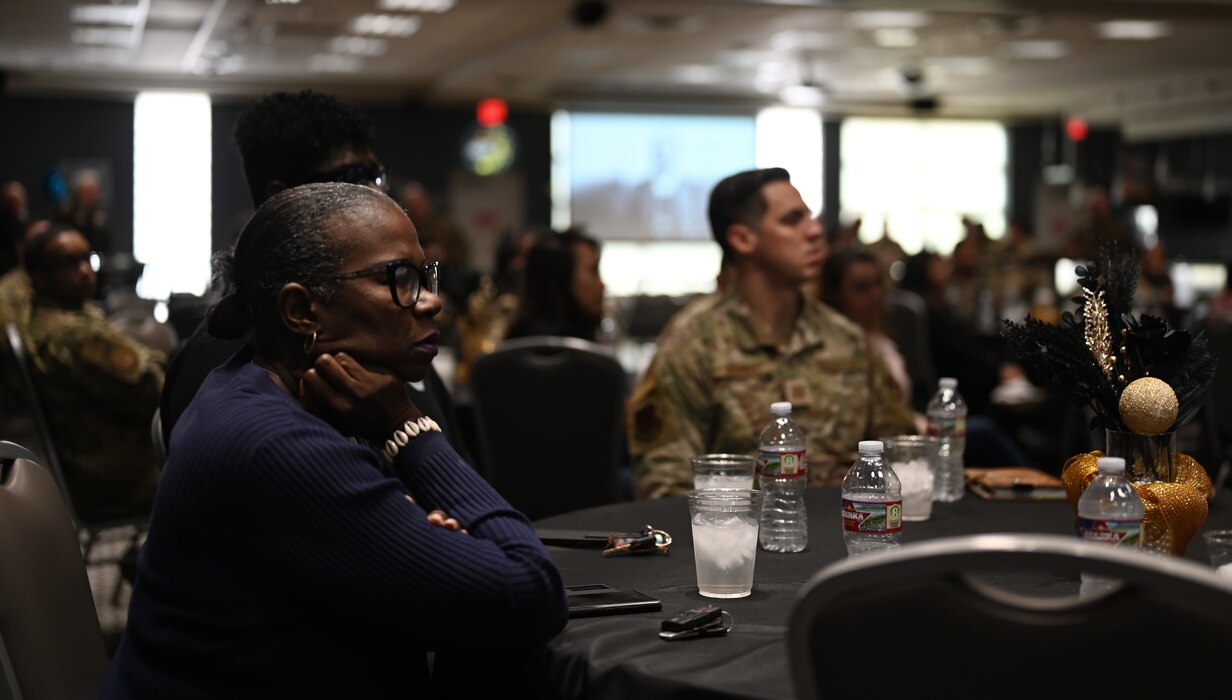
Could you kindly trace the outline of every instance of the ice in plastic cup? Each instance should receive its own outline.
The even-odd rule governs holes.
[[[904,521],[922,521],[931,518],[935,477],[939,466],[940,438],[918,435],[899,435],[880,438],[884,445],[885,459],[900,479],[902,491]]]
[[[753,489],[756,463],[756,457],[749,455],[718,453],[698,455],[690,458],[694,479],[694,489],[732,488],[739,489]]]
[[[714,598],[738,598],[750,595],[753,581],[763,494],[759,489],[695,489],[687,494],[692,529],[696,570],[699,594]]]

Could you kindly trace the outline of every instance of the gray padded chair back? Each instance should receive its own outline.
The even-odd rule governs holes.
[[[896,689],[925,697],[1202,697],[1212,680],[1205,669],[1223,669],[1232,646],[1232,580],[1195,561],[1099,546],[1074,537],[1014,533],[949,537],[903,545],[899,549],[836,562],[815,573],[798,594],[789,624],[788,649],[797,699],[850,697],[891,681]],[[1122,584],[1106,595],[1081,599],[1076,595],[1081,571],[1117,578]]]
[[[600,345],[575,338],[536,336],[506,341],[491,353],[475,358],[470,371],[470,383],[481,455],[488,480],[509,502],[533,520],[582,508],[617,502],[622,499],[620,471],[624,455],[623,407],[626,394],[626,375],[620,363]]]
[[[30,700],[81,700],[98,697],[106,673],[108,658],[74,522],[56,482],[27,449],[10,442],[0,440],[0,672],[0,697]]]

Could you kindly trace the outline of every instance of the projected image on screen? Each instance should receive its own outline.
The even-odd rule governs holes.
[[[572,113],[569,120],[568,159],[570,195],[570,219],[597,237],[612,240],[711,240],[706,211],[710,190],[723,177],[755,166],[755,117],[726,116],[654,115]]]

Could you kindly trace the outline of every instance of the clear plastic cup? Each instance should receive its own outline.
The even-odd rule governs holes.
[[[931,517],[935,479],[940,463],[940,438],[918,435],[899,435],[880,438],[884,445],[885,459],[899,478],[902,488],[903,510],[903,521],[924,521]]]
[[[738,598],[750,595],[753,581],[763,494],[759,489],[697,489],[687,493],[687,498],[691,521],[698,589],[702,596],[717,598]]]
[[[690,458],[694,479],[694,489],[730,488],[743,489],[753,489],[756,463],[756,457],[749,455],[717,453],[698,455]]]

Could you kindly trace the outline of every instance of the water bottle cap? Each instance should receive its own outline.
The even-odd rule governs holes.
[[[939,387],[945,389],[955,389],[958,383],[957,379],[952,377],[943,377],[939,379]]]
[[[1125,471],[1125,460],[1121,457],[1100,457],[1097,461],[1098,472],[1121,473]]]
[[[784,401],[785,402],[775,402],[771,404],[771,411],[772,415],[777,416],[787,415],[791,413],[792,409],[792,403]]]
[[[884,452],[884,445],[882,441],[876,440],[863,440],[858,443],[858,452],[862,454],[879,454]]]

